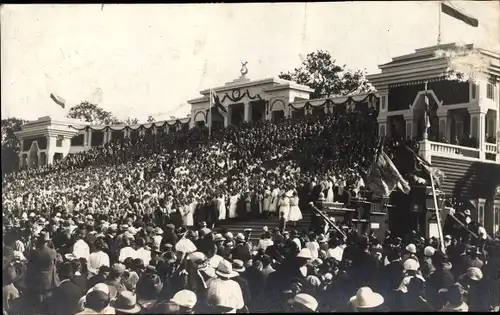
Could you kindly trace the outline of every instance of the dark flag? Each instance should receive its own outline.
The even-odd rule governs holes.
[[[430,184],[431,174],[437,187],[441,185],[444,175],[440,170],[433,168],[431,164],[416,153],[405,144],[401,144],[396,148],[395,157],[395,165],[401,173],[403,177],[410,181],[423,183],[423,181]]]
[[[469,25],[474,27],[478,27],[478,20],[471,16],[466,14],[455,7],[455,5],[448,1],[446,1],[441,3],[441,12],[442,12],[456,19],[460,20]]]
[[[63,108],[65,108],[65,106],[66,100],[59,96],[54,93],[50,93],[50,98],[57,104]]]

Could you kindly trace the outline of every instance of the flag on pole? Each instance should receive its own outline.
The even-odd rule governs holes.
[[[424,98],[425,106],[425,115],[426,129],[429,129],[431,125],[430,122],[430,106],[428,94],[427,89],[427,82],[425,85],[425,94]]]
[[[438,169],[433,167],[430,163],[420,156],[405,144],[401,144],[395,151],[395,164],[403,177],[409,180],[413,180],[418,183],[430,183],[431,175],[437,187],[440,187],[444,179],[444,173]]]
[[[66,100],[54,93],[50,93],[50,98],[57,104],[63,108],[65,108],[65,106]]]
[[[227,109],[222,105],[219,98],[216,93],[212,90],[210,90],[210,96],[212,101],[213,99],[213,106],[215,106],[219,113],[225,118],[227,117],[228,113]]]
[[[474,27],[478,27],[478,19],[477,19],[457,8],[455,4],[453,4],[449,1],[444,1],[442,2],[441,3],[441,12],[446,14],[467,24]]]
[[[366,186],[372,191],[375,196],[382,197],[388,197],[397,187],[407,195],[410,191],[409,183],[405,180],[389,157],[383,150],[382,143],[374,156],[374,160],[368,172],[366,183]]]

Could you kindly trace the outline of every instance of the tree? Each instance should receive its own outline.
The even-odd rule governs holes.
[[[139,122],[137,118],[134,118],[128,117],[123,121],[118,122],[121,124],[130,125],[134,125],[139,123],[137,122]]]
[[[336,60],[333,59],[330,53],[326,51],[319,50],[316,52],[309,53],[306,58],[302,63],[300,67],[288,72],[281,72],[279,78],[291,81],[308,86],[314,90],[310,98],[323,98],[348,95],[355,93],[364,93],[373,91],[373,87],[366,79],[366,71],[362,70],[353,71],[346,69],[346,65],[340,66],[336,64]]]
[[[88,101],[85,101],[73,107],[72,107],[67,115],[68,118],[79,119],[93,124],[100,125],[118,124],[119,120],[110,112],[103,109],[94,104],[89,103]]]
[[[156,121],[154,117],[150,115],[149,115],[147,119],[147,122],[150,123],[155,122]]]
[[[18,168],[19,159],[18,155],[20,150],[20,143],[14,133],[21,130],[21,128],[25,121],[21,119],[14,118],[1,119],[1,134],[2,138],[1,147],[1,155],[2,175],[10,173],[14,171]]]

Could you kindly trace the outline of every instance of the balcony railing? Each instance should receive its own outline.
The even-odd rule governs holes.
[[[498,148],[496,144],[488,143],[486,143],[485,146],[485,151],[486,153],[497,154],[498,152]]]
[[[443,143],[437,142],[430,142],[431,150],[433,153],[437,153],[439,155],[454,157],[462,157],[480,159],[480,150],[478,149],[461,146]]]

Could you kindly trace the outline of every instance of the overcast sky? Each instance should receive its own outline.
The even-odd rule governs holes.
[[[91,100],[122,118],[129,116],[145,120],[149,114],[160,120],[173,115],[182,117],[190,111],[186,100],[199,97],[200,90],[221,85],[238,77],[242,61],[248,61],[249,79],[276,77],[280,71],[296,68],[307,53],[320,49],[328,50],[339,62],[353,69],[366,68],[369,73],[378,71],[377,65],[390,61],[391,57],[412,52],[417,48],[436,45],[438,25],[438,3],[430,1],[410,2],[355,2],[333,3],[255,4],[119,5],[110,4],[101,9],[101,5],[3,5],[1,11],[1,117],[12,116],[33,119],[47,115],[59,116],[66,113],[49,98],[50,91],[59,94],[71,107],[86,99]],[[458,2],[454,2],[479,20],[479,28],[473,28],[446,15],[442,15],[442,42],[474,43],[492,50],[500,50],[500,2]]]

